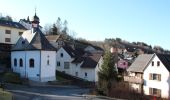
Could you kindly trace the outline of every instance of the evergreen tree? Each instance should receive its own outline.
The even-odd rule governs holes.
[[[58,27],[57,29],[56,24],[53,24],[52,30],[51,34],[54,35],[58,35]]]
[[[109,52],[107,51],[104,56],[103,61],[103,63],[100,70],[99,71],[98,75],[99,77],[99,88],[103,91],[104,91],[108,96],[111,90],[112,82],[116,81],[117,79],[117,72],[115,66],[114,56]]]

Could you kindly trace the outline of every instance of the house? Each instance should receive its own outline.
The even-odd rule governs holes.
[[[33,27],[32,26],[31,22],[28,16],[27,19],[20,19],[19,23],[24,26],[27,30],[29,30]]]
[[[47,35],[46,37],[49,42],[57,49],[58,49],[66,44],[65,43],[65,42],[62,36],[63,35]]]
[[[117,63],[117,68],[119,73],[121,74],[122,73],[123,75],[124,71],[126,71],[129,66],[129,61],[124,59],[119,59],[119,61]]]
[[[128,68],[128,75],[124,77],[124,80],[129,82],[133,89],[138,90],[136,91],[141,92],[147,95],[151,95],[160,97],[165,98],[169,98],[170,96],[170,60],[170,55],[158,54],[141,54],[143,55],[139,55],[132,65]]]
[[[0,43],[7,44],[15,44],[19,38],[26,29],[24,26],[17,22],[2,20],[0,20],[0,36],[1,34],[0,39]]]
[[[72,76],[80,78],[86,80],[94,82],[97,82],[98,80],[98,74],[97,74],[101,65],[102,65],[102,53],[100,52],[86,52],[83,50],[78,48],[74,48],[70,46],[66,46],[62,47],[58,50],[56,55],[58,59],[57,58],[57,63],[56,70],[63,72]]]
[[[158,96],[164,98],[170,98],[170,55],[158,54],[154,54],[150,60],[151,61],[147,62],[147,66],[144,71],[143,77],[144,81],[144,93],[148,95],[153,95]]]
[[[55,76],[56,58],[56,53],[55,49],[49,42],[45,37],[41,30],[39,28],[39,17],[38,17],[35,12],[35,15],[32,20],[32,29],[30,30],[25,31],[14,46],[13,46],[11,54],[11,67],[13,71],[19,73],[21,77],[26,78],[33,81],[44,82],[51,81],[55,80]]]

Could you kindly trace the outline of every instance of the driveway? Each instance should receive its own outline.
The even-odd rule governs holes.
[[[91,89],[86,88],[82,88],[75,86],[29,86],[21,85],[7,84],[6,89],[8,91],[12,93],[13,95],[13,100],[105,100],[103,99],[97,98],[93,96],[85,96],[85,95],[90,92],[88,91]]]

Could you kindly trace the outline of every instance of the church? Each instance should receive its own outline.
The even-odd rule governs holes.
[[[12,47],[11,56],[11,67],[13,71],[19,73],[21,77],[26,78],[33,81],[43,82],[52,81],[56,79],[55,75],[56,57],[56,53],[55,48],[51,45],[42,32],[39,25],[40,21],[39,17],[37,17],[36,12],[31,21],[32,25],[32,29],[30,30],[25,31],[14,46]]]

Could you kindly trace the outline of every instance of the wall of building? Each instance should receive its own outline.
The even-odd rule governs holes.
[[[144,93],[148,95],[149,95],[149,88],[153,88],[160,89],[161,91],[161,97],[166,98],[170,97],[169,96],[170,90],[168,89],[170,89],[169,85],[170,81],[170,74],[169,72],[163,64],[156,55],[153,60],[154,62],[154,66],[152,66],[152,62],[150,62],[150,63],[146,69],[145,68],[143,76],[144,80]],[[161,74],[161,81],[155,80],[150,80],[149,78],[149,74],[152,73]],[[160,66],[157,66],[157,61],[160,61]]]
[[[26,30],[14,28],[10,27],[0,26],[0,36],[1,34],[0,39],[0,43],[14,44],[18,41],[19,37],[20,37],[19,32],[23,32]],[[5,30],[11,30],[11,34],[7,34],[6,35]],[[11,40],[11,42],[5,42],[5,38],[10,38]]]
[[[69,66],[69,69],[64,69],[64,62],[70,62],[70,66],[71,65],[71,61],[73,60],[69,54],[62,48],[61,48],[57,51],[56,56],[56,70],[63,72],[63,71],[68,74],[69,74],[73,73],[71,71]],[[57,62],[60,62],[60,66],[57,66]],[[63,57],[61,57],[61,52],[63,55]]]
[[[21,77],[25,77],[30,79],[31,80],[39,81],[40,73],[40,51],[12,51],[11,56],[11,63],[12,63],[11,65],[14,72],[20,73]],[[29,66],[29,61],[31,58],[34,59],[34,66],[33,68]],[[20,67],[19,64],[19,60],[20,58],[23,59],[23,67]],[[17,66],[14,66],[14,61],[15,57],[17,60]]]
[[[42,82],[47,81],[51,81],[56,80],[55,74],[56,64],[56,51],[41,51],[41,80]]]

